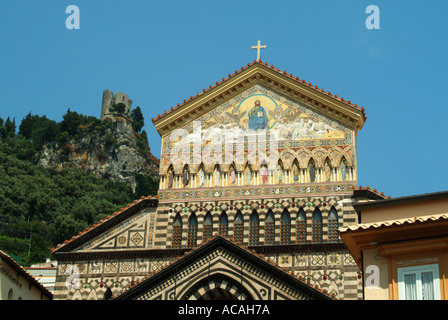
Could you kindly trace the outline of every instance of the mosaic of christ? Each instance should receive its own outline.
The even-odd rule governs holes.
[[[234,142],[238,142],[238,139],[249,134],[258,132],[261,130],[276,130],[279,141],[289,141],[327,139],[345,139],[345,133],[341,130],[336,129],[324,122],[317,119],[294,107],[283,104],[268,96],[262,93],[257,93],[250,96],[231,107],[201,123],[201,131],[194,134],[192,132],[171,144],[173,146],[178,146],[190,143],[199,143],[203,145]]]

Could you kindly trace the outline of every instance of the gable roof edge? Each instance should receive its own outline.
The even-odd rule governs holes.
[[[171,121],[170,120],[174,116],[176,121],[189,114],[187,113],[204,103],[228,94],[228,90],[232,88],[235,83],[247,81],[251,82],[258,72],[253,68],[261,67],[263,71],[275,78],[279,82],[283,84],[294,85],[303,93],[313,94],[313,98],[319,100],[321,103],[330,104],[337,107],[339,112],[343,112],[344,109],[349,108],[352,112],[351,117],[356,117],[358,122],[357,129],[361,129],[366,121],[365,109],[338,95],[334,95],[300,78],[274,67],[274,66],[260,60],[252,62],[238,70],[212,85],[186,100],[174,107],[151,120],[161,136],[165,136],[160,130],[167,127]]]
[[[108,216],[104,219],[80,232],[76,235],[51,249],[51,254],[56,254],[69,251],[91,240],[108,229],[112,228],[131,216],[135,214],[140,210],[144,208],[151,207],[157,208],[158,202],[158,198],[153,198],[149,196],[147,197],[142,197],[138,200],[137,200],[116,212]]]
[[[186,265],[190,264],[195,260],[195,256],[201,257],[219,247],[223,247],[230,250],[234,254],[238,252],[243,255],[242,259],[256,261],[257,266],[264,270],[268,269],[275,274],[274,277],[279,277],[281,281],[291,281],[302,290],[304,290],[304,294],[319,299],[331,300],[335,299],[326,292],[305,282],[301,276],[296,276],[295,274],[280,266],[268,258],[232,241],[232,239],[223,237],[222,235],[216,234],[214,237],[204,242],[189,252],[186,252],[184,256],[180,257],[158,271],[154,272],[144,279],[122,290],[120,294],[113,297],[116,300],[121,300],[132,299],[143,294],[147,288],[156,285],[159,281],[163,281],[171,277],[173,270],[178,270],[179,265]]]

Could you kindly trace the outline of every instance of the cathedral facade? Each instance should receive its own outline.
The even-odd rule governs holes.
[[[366,120],[364,109],[260,60],[256,60],[168,111],[152,120],[161,137],[160,182],[158,195],[138,200],[55,248],[53,254],[59,263],[54,299],[157,299],[168,300],[191,299],[362,299],[362,273],[339,236],[338,229],[358,222],[353,204],[360,199],[384,197],[376,192],[357,189],[357,134]]]

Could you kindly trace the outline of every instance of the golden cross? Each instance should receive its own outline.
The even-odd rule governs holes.
[[[253,46],[250,48],[255,49],[257,49],[257,61],[261,60],[260,59],[260,50],[263,49],[264,49],[268,46],[264,45],[263,46],[260,44],[261,42],[259,39],[258,42],[257,46]]]

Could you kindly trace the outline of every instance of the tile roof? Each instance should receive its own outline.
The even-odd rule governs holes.
[[[215,84],[208,87],[199,92],[194,96],[190,96],[190,98],[183,100],[183,102],[177,104],[177,106],[173,107],[169,110],[165,111],[163,114],[159,114],[156,118],[152,118],[153,123],[158,120],[162,118],[173,111],[181,107],[189,102],[194,99],[207,92],[211,90],[222,83],[249,68],[257,64],[265,66],[272,70],[273,70],[290,78],[295,80],[300,83],[320,92],[325,94],[331,97],[352,107],[354,107],[362,111],[363,117],[366,118],[365,111],[365,107],[360,107],[356,104],[354,104],[349,100],[347,100],[343,97],[338,97],[338,94],[334,95],[330,92],[325,91],[324,89],[312,84],[311,82],[306,82],[305,80],[288,73],[287,72],[275,67],[274,65],[270,65],[266,62],[254,60],[252,63],[248,63],[247,66],[243,67],[239,70],[235,70],[233,74],[229,74],[228,77],[224,78],[220,81],[215,82]]]
[[[362,208],[372,208],[397,205],[408,203],[408,204],[413,203],[425,201],[432,201],[437,200],[448,199],[448,191],[440,191],[438,192],[428,193],[408,196],[398,197],[393,198],[389,197],[382,199],[374,199],[378,201],[372,201],[358,202],[354,204],[355,211]],[[355,190],[359,192],[361,190],[357,189]]]
[[[35,278],[29,273],[27,272],[25,268],[21,266],[11,257],[6,253],[4,251],[0,250],[0,258],[6,262],[11,267],[19,273],[28,281],[34,285],[39,291],[50,299],[53,299],[53,294]]]
[[[364,190],[369,191],[374,194],[384,199],[391,199],[391,196],[387,196],[383,193],[385,192],[379,192],[376,188],[372,189],[369,185],[367,187],[363,187],[361,184],[359,187],[353,187],[354,192],[355,191],[359,191]]]
[[[371,230],[386,227],[409,225],[434,221],[444,221],[442,220],[448,221],[448,214],[441,214],[437,215],[418,217],[408,218],[377,222],[365,224],[360,224],[347,226],[339,229],[340,232],[354,231],[365,230]]]

